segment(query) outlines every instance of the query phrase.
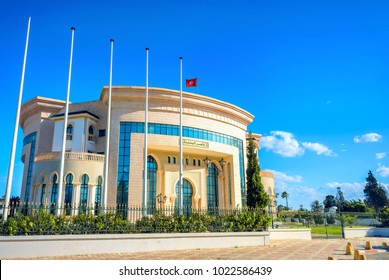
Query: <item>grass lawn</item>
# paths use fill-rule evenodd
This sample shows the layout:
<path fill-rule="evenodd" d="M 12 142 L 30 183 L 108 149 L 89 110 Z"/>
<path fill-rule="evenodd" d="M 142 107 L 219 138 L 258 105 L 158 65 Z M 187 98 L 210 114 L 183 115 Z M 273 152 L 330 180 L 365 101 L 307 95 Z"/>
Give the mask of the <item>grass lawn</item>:
<path fill-rule="evenodd" d="M 338 225 L 328 225 L 327 228 L 328 235 L 337 235 L 341 236 L 341 227 Z M 310 225 L 312 235 L 313 234 L 321 234 L 325 235 L 326 233 L 326 227 L 323 225 L 315 226 L 317 225 Z M 300 225 L 284 223 L 285 224 L 287 224 L 288 227 L 293 228 L 307 228 L 306 226 Z M 353 226 L 353 228 L 363 228 L 366 226 Z M 345 226 L 345 228 L 350 228 L 350 226 Z"/>

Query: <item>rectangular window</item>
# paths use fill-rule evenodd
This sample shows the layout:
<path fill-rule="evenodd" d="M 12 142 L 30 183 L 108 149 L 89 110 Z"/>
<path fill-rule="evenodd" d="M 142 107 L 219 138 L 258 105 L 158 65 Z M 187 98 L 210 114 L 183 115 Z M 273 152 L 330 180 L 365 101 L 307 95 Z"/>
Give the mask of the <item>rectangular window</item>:
<path fill-rule="evenodd" d="M 101 137 L 105 137 L 106 135 L 106 130 L 104 129 L 100 130 L 99 131 L 98 136 Z"/>

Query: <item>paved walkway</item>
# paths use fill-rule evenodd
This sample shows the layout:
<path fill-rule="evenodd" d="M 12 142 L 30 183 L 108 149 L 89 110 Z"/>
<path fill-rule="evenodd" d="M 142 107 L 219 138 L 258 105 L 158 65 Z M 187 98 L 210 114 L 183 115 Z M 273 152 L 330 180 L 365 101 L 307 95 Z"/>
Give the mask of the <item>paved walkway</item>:
<path fill-rule="evenodd" d="M 327 260 L 330 255 L 338 260 L 352 260 L 353 256 L 345 254 L 347 242 L 351 242 L 355 249 L 363 249 L 367 241 L 371 241 L 374 248 L 381 249 L 382 242 L 389 244 L 389 238 L 375 238 L 363 237 L 365 238 L 341 239 L 324 239 L 302 240 L 277 240 L 271 241 L 271 246 L 263 246 L 241 247 L 217 249 L 203 249 L 138 253 L 99 254 L 97 255 L 81 255 L 57 257 L 39 258 L 34 259 L 75 260 Z M 371 259 L 388 259 L 389 255 L 389 249 L 388 253 L 371 255 Z M 369 261 L 369 254 L 367 258 Z"/>

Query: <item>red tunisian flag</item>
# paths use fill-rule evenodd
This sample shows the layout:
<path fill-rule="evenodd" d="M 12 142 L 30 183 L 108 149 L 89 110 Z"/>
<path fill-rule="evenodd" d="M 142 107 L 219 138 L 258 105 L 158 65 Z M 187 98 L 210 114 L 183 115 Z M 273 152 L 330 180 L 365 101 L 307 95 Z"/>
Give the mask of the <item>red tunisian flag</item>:
<path fill-rule="evenodd" d="M 194 79 L 186 79 L 186 87 L 192 87 L 192 86 L 196 87 L 197 85 L 197 78 L 192 78 Z"/>

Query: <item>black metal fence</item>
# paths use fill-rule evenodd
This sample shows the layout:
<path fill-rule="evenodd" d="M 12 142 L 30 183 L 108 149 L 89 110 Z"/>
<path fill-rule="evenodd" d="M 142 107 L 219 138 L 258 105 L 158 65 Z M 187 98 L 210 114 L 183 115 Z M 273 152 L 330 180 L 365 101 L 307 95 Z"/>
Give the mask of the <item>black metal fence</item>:
<path fill-rule="evenodd" d="M 73 207 L 69 205 L 59 208 L 54 205 L 49 206 L 30 204 L 14 204 L 2 210 L 7 219 L 2 216 L 3 222 L 0 226 L 0 235 L 38 235 L 61 234 L 92 234 L 115 233 L 161 233 L 184 232 L 217 232 L 240 231 L 264 231 L 270 224 L 271 218 L 263 209 L 232 209 L 210 208 L 194 209 L 187 207 L 165 207 L 161 208 L 118 205 L 114 207 L 103 208 L 99 206 L 92 207 L 85 205 Z"/>

